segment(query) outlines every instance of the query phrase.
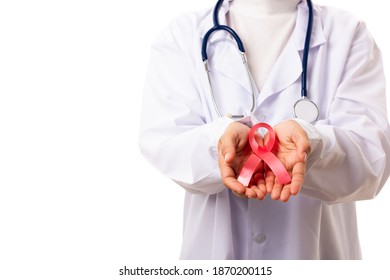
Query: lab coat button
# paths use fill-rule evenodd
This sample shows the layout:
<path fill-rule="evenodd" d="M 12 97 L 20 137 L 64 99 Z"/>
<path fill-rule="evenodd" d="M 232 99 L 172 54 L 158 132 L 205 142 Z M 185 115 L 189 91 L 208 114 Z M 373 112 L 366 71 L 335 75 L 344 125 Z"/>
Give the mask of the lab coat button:
<path fill-rule="evenodd" d="M 260 244 L 264 243 L 266 239 L 266 235 L 262 233 L 260 233 L 256 235 L 255 238 L 255 242 L 259 244 Z"/>

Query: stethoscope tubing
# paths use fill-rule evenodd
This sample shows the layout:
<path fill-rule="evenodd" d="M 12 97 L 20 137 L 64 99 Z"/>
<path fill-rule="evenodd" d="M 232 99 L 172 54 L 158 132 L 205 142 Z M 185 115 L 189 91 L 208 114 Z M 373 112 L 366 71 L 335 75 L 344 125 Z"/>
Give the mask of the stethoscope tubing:
<path fill-rule="evenodd" d="M 256 99 L 253 86 L 251 79 L 250 72 L 245 53 L 244 45 L 237 33 L 230 27 L 226 25 L 221 25 L 219 21 L 219 11 L 224 1 L 225 0 L 218 0 L 213 11 L 213 22 L 214 26 L 205 33 L 202 43 L 201 51 L 202 59 L 204 63 L 208 78 L 213 104 L 216 111 L 219 116 L 222 116 L 217 104 L 211 81 L 210 69 L 208 63 L 207 47 L 210 36 L 217 31 L 225 31 L 229 33 L 237 43 L 237 46 L 241 54 L 243 63 L 246 69 L 248 76 L 248 80 L 250 84 L 252 92 L 252 102 L 251 113 L 253 113 L 256 107 Z M 307 72 L 311 37 L 313 25 L 314 12 L 311 0 L 306 0 L 308 5 L 308 21 L 306 34 L 303 53 L 302 64 L 301 87 L 301 100 L 308 100 L 307 85 Z M 242 118 L 244 115 L 233 115 L 227 114 L 232 118 Z M 317 121 L 318 115 L 318 107 L 312 102 L 316 106 L 314 106 L 317 111 Z M 297 115 L 294 107 L 294 115 Z"/>
<path fill-rule="evenodd" d="M 302 86 L 301 93 L 301 97 L 303 98 L 307 98 L 308 94 L 307 93 L 307 73 L 308 63 L 310 44 L 312 31 L 313 23 L 313 19 L 314 15 L 313 8 L 311 0 L 307 0 L 308 8 L 308 22 L 305 41 L 302 62 L 302 67 L 301 88 Z"/>

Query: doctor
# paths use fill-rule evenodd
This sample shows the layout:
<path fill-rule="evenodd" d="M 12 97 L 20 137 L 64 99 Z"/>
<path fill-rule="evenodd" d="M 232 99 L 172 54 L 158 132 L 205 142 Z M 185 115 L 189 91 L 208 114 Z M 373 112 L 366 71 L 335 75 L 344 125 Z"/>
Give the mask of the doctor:
<path fill-rule="evenodd" d="M 307 75 L 308 98 L 318 107 L 319 119 L 312 123 L 295 117 L 292 109 L 301 96 L 302 60 L 307 32 L 309 8 L 307 0 L 224 0 L 218 12 L 219 23 L 233 28 L 240 37 L 245 47 L 251 79 L 249 84 L 236 43 L 227 32 L 215 32 L 208 41 L 207 50 L 209 67 L 215 101 L 210 93 L 210 85 L 200 55 L 204 36 L 213 25 L 213 9 L 180 15 L 153 44 L 149 69 L 146 80 L 140 136 L 140 145 L 143 155 L 159 170 L 185 189 L 184 229 L 181 259 L 361 259 L 355 201 L 373 199 L 380 191 L 390 174 L 390 131 L 387 118 L 385 84 L 380 52 L 363 22 L 346 12 L 338 9 L 314 5 L 314 16 L 310 42 Z M 249 189 L 235 179 L 249 154 L 247 140 L 250 127 L 258 122 L 265 122 L 273 126 L 279 140 L 278 156 L 292 176 L 292 182 L 281 186 L 267 166 L 262 166 Z M 243 118 L 233 119 L 224 115 L 242 113 Z M 214 102 L 222 113 L 216 112 Z M 252 104 L 252 87 L 255 99 Z"/>

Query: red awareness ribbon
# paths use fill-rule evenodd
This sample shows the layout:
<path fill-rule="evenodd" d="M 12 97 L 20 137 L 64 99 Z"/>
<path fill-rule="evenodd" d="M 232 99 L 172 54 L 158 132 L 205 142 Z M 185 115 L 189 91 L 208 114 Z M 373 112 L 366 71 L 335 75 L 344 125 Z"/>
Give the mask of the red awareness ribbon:
<path fill-rule="evenodd" d="M 248 136 L 250 145 L 253 151 L 253 153 L 244 164 L 237 180 L 245 186 L 249 186 L 252 177 L 258 165 L 263 161 L 265 162 L 275 175 L 277 179 L 280 184 L 284 185 L 291 182 L 291 177 L 282 163 L 272 152 L 273 147 L 277 142 L 276 135 L 272 127 L 265 123 L 258 123 L 252 127 L 250 131 Z M 269 134 L 269 140 L 265 145 L 261 147 L 257 142 L 255 138 L 255 132 L 260 128 L 264 128 L 268 130 Z"/>

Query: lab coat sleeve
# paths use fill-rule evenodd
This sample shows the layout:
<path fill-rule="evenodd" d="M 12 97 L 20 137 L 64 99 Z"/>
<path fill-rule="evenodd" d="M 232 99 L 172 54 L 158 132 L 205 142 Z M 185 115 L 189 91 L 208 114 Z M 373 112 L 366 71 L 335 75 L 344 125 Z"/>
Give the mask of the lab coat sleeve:
<path fill-rule="evenodd" d="M 386 109 L 386 101 L 385 80 L 380 52 L 364 25 L 360 23 L 346 60 L 345 67 L 338 87 L 329 110 L 328 118 L 320 121 L 314 126 L 302 121 L 298 121 L 306 129 L 314 149 L 308 159 L 307 174 L 302 193 L 306 195 L 332 203 L 343 202 L 348 202 L 373 198 L 378 194 L 388 178 L 390 171 L 389 159 L 390 151 L 390 133 Z"/>
<path fill-rule="evenodd" d="M 192 193 L 214 194 L 221 191 L 225 188 L 221 181 L 217 158 L 217 144 L 220 137 L 232 120 L 225 118 L 219 118 L 212 122 L 205 123 L 205 108 L 200 96 L 203 89 L 199 82 L 199 64 L 194 60 L 198 58 L 201 65 L 200 48 L 196 48 L 199 38 L 193 39 L 195 33 L 185 21 L 176 20 L 152 45 L 151 56 L 146 79 L 141 118 L 139 143 L 142 154 L 154 167 Z M 196 52 L 198 56 L 190 52 Z"/>

